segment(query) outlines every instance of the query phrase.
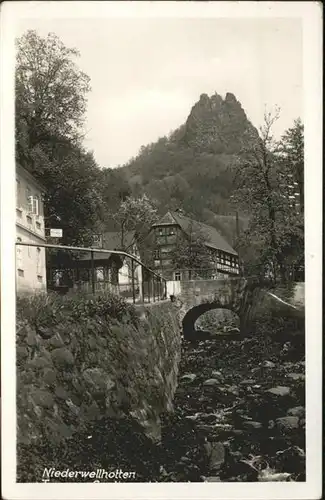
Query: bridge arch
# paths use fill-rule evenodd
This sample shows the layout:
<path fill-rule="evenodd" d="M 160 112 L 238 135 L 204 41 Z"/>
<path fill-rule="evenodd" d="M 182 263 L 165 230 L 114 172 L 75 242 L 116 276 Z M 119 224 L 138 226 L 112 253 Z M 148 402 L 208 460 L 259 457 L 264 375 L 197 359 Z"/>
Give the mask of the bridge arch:
<path fill-rule="evenodd" d="M 203 331 L 195 330 L 195 323 L 200 316 L 209 310 L 222 309 L 226 309 L 231 311 L 239 317 L 240 325 L 240 334 L 245 335 L 259 316 L 258 310 L 263 305 L 264 310 L 267 309 L 272 312 L 290 317 L 304 318 L 304 303 L 301 299 L 302 293 L 297 283 L 295 285 L 295 294 L 291 302 L 282 299 L 273 293 L 269 291 L 268 283 L 262 283 L 258 280 L 254 278 L 233 278 L 222 280 L 196 280 L 185 282 L 181 282 L 181 288 L 180 293 L 177 297 L 179 306 L 179 318 L 181 327 L 185 338 L 190 339 L 199 339 Z"/>
<path fill-rule="evenodd" d="M 219 302 L 213 302 L 209 303 L 203 303 L 195 306 L 189 309 L 185 314 L 182 321 L 182 328 L 183 334 L 185 339 L 199 338 L 203 335 L 210 335 L 210 332 L 199 330 L 196 329 L 195 325 L 198 319 L 208 311 L 217 310 L 221 309 L 231 311 L 238 319 L 240 324 L 241 319 L 239 311 L 229 305 L 224 305 Z"/>
<path fill-rule="evenodd" d="M 180 293 L 177 298 L 179 303 L 180 311 L 180 324 L 185 339 L 202 337 L 202 331 L 195 329 L 195 323 L 202 314 L 211 310 L 222 309 L 229 310 L 239 317 L 241 329 L 245 329 L 244 325 L 246 306 L 249 302 L 248 297 L 250 293 L 250 286 L 247 286 L 247 279 L 243 278 L 236 278 L 232 279 L 212 280 L 198 280 L 185 282 L 181 282 L 181 288 Z"/>

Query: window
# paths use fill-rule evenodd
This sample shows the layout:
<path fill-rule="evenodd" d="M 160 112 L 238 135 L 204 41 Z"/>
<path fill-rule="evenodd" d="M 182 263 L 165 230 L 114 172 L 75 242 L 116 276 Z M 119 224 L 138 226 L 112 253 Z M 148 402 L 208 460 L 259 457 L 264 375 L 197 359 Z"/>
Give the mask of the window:
<path fill-rule="evenodd" d="M 162 247 L 161 250 L 161 254 L 164 255 L 168 254 L 172 252 L 173 248 L 169 247 Z"/>
<path fill-rule="evenodd" d="M 25 202 L 27 203 L 27 208 L 29 205 L 29 200 L 31 196 L 31 191 L 29 187 L 30 186 L 27 186 L 25 192 L 26 198 Z"/>
<path fill-rule="evenodd" d="M 28 198 L 28 211 L 36 215 L 39 215 L 39 197 L 35 195 L 29 195 Z"/>
<path fill-rule="evenodd" d="M 93 245 L 96 248 L 101 248 L 103 245 L 102 239 L 102 235 L 100 234 L 96 234 L 94 235 L 93 236 Z"/>
<path fill-rule="evenodd" d="M 179 271 L 175 271 L 174 274 L 174 280 L 177 281 L 181 281 L 181 272 Z"/>
<path fill-rule="evenodd" d="M 96 271 L 96 281 L 104 281 L 105 277 L 104 276 L 104 268 L 97 268 Z"/>
<path fill-rule="evenodd" d="M 20 195 L 21 187 L 20 180 L 18 179 L 16 179 L 16 207 L 18 207 L 19 208 L 21 204 L 20 199 Z"/>
<path fill-rule="evenodd" d="M 42 276 L 41 263 L 41 251 L 40 247 L 37 247 L 36 252 L 36 256 L 37 274 L 38 276 Z"/>
<path fill-rule="evenodd" d="M 27 215 L 26 218 L 28 224 L 32 224 L 32 218 L 31 217 Z"/>
<path fill-rule="evenodd" d="M 60 286 L 62 284 L 63 276 L 63 272 L 60 270 L 53 270 L 53 282 L 54 286 Z"/>
<path fill-rule="evenodd" d="M 154 258 L 155 260 L 160 259 L 160 253 L 159 249 L 155 249 L 157 250 L 154 250 Z"/>
<path fill-rule="evenodd" d="M 18 245 L 16 245 L 16 262 L 19 276 L 23 276 L 23 272 L 21 275 L 19 272 L 20 269 L 22 272 L 23 265 L 22 250 L 22 246 Z M 22 240 L 19 236 L 17 239 L 17 242 L 22 242 Z"/>
<path fill-rule="evenodd" d="M 41 223 L 40 222 L 36 222 L 36 227 L 39 231 L 41 228 Z"/>

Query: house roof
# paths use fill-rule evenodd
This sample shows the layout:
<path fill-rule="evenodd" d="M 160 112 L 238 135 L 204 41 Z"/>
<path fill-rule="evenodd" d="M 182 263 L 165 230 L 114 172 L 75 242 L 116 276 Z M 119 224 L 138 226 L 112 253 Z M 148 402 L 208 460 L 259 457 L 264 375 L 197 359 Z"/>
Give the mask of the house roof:
<path fill-rule="evenodd" d="M 41 183 L 27 170 L 19 164 L 17 162 L 16 167 L 16 172 L 30 182 L 41 191 L 43 192 L 47 191 L 46 190 L 45 186 Z"/>
<path fill-rule="evenodd" d="M 121 250 L 121 232 L 105 232 L 102 236 L 102 245 L 104 249 L 115 250 Z M 131 246 L 134 241 L 135 231 L 133 230 L 134 231 L 129 231 L 124 234 L 124 247 L 126 250 Z"/>
<path fill-rule="evenodd" d="M 214 227 L 208 225 L 198 221 L 196 221 L 177 212 L 168 212 L 162 219 L 153 225 L 153 227 L 162 225 L 166 225 L 176 223 L 183 230 L 185 234 L 189 234 L 192 231 L 196 231 L 200 233 L 206 240 L 205 242 L 206 246 L 215 249 L 221 250 L 230 254 L 235 255 L 239 255 L 227 242 Z"/>
<path fill-rule="evenodd" d="M 121 232 L 106 232 L 102 234 L 102 249 L 113 250 L 121 250 Z M 134 240 L 135 231 L 129 231 L 124 234 L 124 240 L 125 252 L 129 248 Z M 117 254 L 97 252 L 94 251 L 93 258 L 94 256 L 94 260 L 108 260 L 111 256 Z M 91 260 L 90 251 L 87 255 L 82 256 L 80 260 Z"/>

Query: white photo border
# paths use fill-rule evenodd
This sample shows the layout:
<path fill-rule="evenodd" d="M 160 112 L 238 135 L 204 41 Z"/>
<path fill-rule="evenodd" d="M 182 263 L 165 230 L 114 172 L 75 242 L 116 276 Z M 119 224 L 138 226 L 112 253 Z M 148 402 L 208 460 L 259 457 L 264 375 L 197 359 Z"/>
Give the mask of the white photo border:
<path fill-rule="evenodd" d="M 312 499 L 321 498 L 322 377 L 322 193 L 322 4 L 318 2 L 139 2 L 80 2 L 53 1 L 27 2 L 4 1 L 1 6 L 1 101 L 1 321 L 1 359 L 2 375 L 1 379 L 2 413 L 2 489 L 4 498 L 26 499 L 108 499 L 146 498 L 155 499 L 171 498 L 194 499 L 202 498 L 239 499 Z M 149 19 L 157 16 L 163 17 L 292 18 L 300 18 L 303 25 L 303 49 L 305 152 L 305 186 L 306 346 L 306 455 L 307 459 L 306 482 L 270 483 L 146 483 L 124 484 L 108 483 L 50 484 L 16 483 L 16 445 L 15 364 L 15 168 L 14 148 L 14 48 L 15 28 L 20 19 L 31 18 L 62 18 L 145 17 Z"/>

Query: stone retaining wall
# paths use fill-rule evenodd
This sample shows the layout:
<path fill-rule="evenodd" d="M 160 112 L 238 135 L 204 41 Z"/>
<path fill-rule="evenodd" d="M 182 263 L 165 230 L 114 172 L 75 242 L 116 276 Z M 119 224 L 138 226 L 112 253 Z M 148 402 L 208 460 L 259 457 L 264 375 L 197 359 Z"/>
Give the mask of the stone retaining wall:
<path fill-rule="evenodd" d="M 35 317 L 35 321 L 23 310 L 24 304 L 17 302 L 17 392 L 18 444 L 35 444 L 39 442 L 58 443 L 85 429 L 89 423 L 104 417 L 120 418 L 130 416 L 139 423 L 146 435 L 153 441 L 160 441 L 160 414 L 171 410 L 174 393 L 176 389 L 181 343 L 178 319 L 172 303 L 158 303 L 138 313 L 131 305 L 123 305 L 123 301 L 116 299 L 126 311 L 122 317 L 109 315 L 102 303 L 96 314 L 81 313 L 79 318 L 66 312 L 64 299 L 57 299 L 53 308 L 44 297 L 44 307 Z M 80 305 L 82 311 L 96 311 L 96 299 L 84 300 Z M 47 309 L 51 312 L 50 316 L 41 312 Z"/>

